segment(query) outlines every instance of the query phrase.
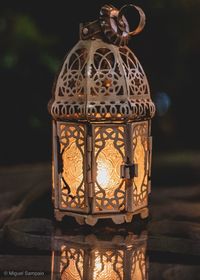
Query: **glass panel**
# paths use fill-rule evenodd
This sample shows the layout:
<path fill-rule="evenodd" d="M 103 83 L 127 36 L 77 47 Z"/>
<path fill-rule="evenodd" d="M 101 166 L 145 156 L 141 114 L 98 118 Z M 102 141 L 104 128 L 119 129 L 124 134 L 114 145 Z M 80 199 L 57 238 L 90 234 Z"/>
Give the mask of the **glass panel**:
<path fill-rule="evenodd" d="M 123 279 L 123 262 L 124 252 L 121 250 L 103 251 L 96 250 L 94 253 L 94 266 L 93 275 L 92 279 L 99 280 L 119 280 Z"/>
<path fill-rule="evenodd" d="M 138 169 L 138 173 L 136 178 L 135 176 L 133 181 L 134 185 L 134 189 L 133 196 L 134 206 L 139 207 L 140 207 L 144 204 L 147 204 L 148 192 L 148 167 L 149 163 L 148 148 L 148 124 L 147 122 L 138 124 L 135 124 L 133 130 L 133 160 L 136 165 L 137 163 Z"/>
<path fill-rule="evenodd" d="M 67 248 L 66 246 L 62 246 L 61 249 L 61 257 L 60 270 L 61 280 L 82 280 L 83 278 L 83 250 L 81 249 Z"/>
<path fill-rule="evenodd" d="M 120 154 L 115 148 L 112 140 L 108 140 L 105 145 L 105 147 L 98 156 L 97 159 L 97 181 L 100 186 L 104 189 L 106 196 L 112 197 L 114 194 L 115 189 L 117 188 L 121 181 L 119 175 L 122 158 Z"/>
<path fill-rule="evenodd" d="M 63 163 L 63 171 L 62 175 L 65 182 L 67 182 L 70 187 L 71 191 L 71 196 L 76 196 L 77 190 L 81 183 L 83 179 L 83 157 L 82 157 L 80 149 L 77 147 L 75 138 L 70 138 L 68 147 L 65 149 L 62 155 Z"/>
<path fill-rule="evenodd" d="M 85 190 L 84 181 L 84 175 L 83 177 L 84 171 L 84 127 L 79 125 L 72 125 L 60 124 L 60 152 L 62 164 L 61 179 L 60 178 L 61 196 L 61 208 L 79 208 L 83 209 L 85 206 L 85 199 L 84 188 Z"/>
<path fill-rule="evenodd" d="M 124 127 L 120 126 L 110 127 L 105 127 L 95 127 L 95 159 L 97 167 L 97 176 L 95 186 L 95 211 L 107 210 L 111 210 L 118 211 L 124 209 L 125 197 L 125 182 L 120 177 L 120 167 L 124 160 L 125 149 L 124 144 Z"/>

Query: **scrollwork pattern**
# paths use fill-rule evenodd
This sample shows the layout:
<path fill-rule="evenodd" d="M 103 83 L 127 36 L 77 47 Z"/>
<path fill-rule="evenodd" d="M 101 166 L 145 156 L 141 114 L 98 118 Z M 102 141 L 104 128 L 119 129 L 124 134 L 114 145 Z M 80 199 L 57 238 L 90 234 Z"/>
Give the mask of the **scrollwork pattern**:
<path fill-rule="evenodd" d="M 119 211 L 124 209 L 125 205 L 125 184 L 124 180 L 120 178 L 120 167 L 123 161 L 125 156 L 124 131 L 124 127 L 120 126 L 116 126 L 113 128 L 100 126 L 95 128 L 95 159 L 97 166 L 97 178 L 95 184 L 95 211 L 107 210 L 110 211 Z"/>
<path fill-rule="evenodd" d="M 82 280 L 83 278 L 83 264 L 84 254 L 83 250 L 78 248 L 78 249 L 68 247 L 63 245 L 61 248 L 61 253 L 60 268 L 60 272 L 61 280 Z"/>
<path fill-rule="evenodd" d="M 135 279 L 146 280 L 148 279 L 147 272 L 147 267 L 146 262 L 147 264 L 146 257 L 146 246 L 142 247 L 140 247 L 134 251 L 133 252 L 131 257 L 132 263 L 131 275 L 131 279 Z"/>
<path fill-rule="evenodd" d="M 59 130 L 60 146 L 60 154 L 62 165 L 62 170 L 60 170 L 60 181 L 61 203 L 60 207 L 64 209 L 75 208 L 80 210 L 85 208 L 85 196 L 84 171 L 84 127 L 80 125 L 60 124 Z"/>
<path fill-rule="evenodd" d="M 135 55 L 126 47 L 122 47 L 124 48 L 120 48 L 119 52 L 123 62 L 123 66 L 125 71 L 130 96 L 132 99 L 132 95 L 137 96 L 143 96 L 143 99 L 145 95 L 150 95 L 149 87 L 148 84 L 146 76 L 141 66 L 141 65 Z"/>
<path fill-rule="evenodd" d="M 123 262 L 124 254 L 123 250 L 119 250 L 115 249 L 117 250 L 96 250 L 94 253 L 94 262 L 93 279 L 98 280 L 108 280 L 112 279 L 123 280 L 124 270 L 124 264 Z"/>

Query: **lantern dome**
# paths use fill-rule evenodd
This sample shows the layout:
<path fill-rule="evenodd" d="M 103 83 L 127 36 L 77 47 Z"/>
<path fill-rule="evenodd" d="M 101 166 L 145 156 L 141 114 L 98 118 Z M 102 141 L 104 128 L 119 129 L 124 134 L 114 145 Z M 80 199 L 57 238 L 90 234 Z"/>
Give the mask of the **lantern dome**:
<path fill-rule="evenodd" d="M 81 39 L 69 53 L 66 58 L 55 82 L 53 93 L 53 97 L 49 105 L 49 110 L 55 120 L 85 120 L 89 121 L 124 120 L 138 120 L 149 119 L 153 117 L 155 112 L 155 106 L 151 99 L 149 85 L 146 76 L 140 63 L 133 52 L 125 45 L 115 45 L 107 40 L 102 36 L 88 36 L 86 40 L 84 36 L 88 31 L 88 27 L 82 26 L 81 31 Z"/>

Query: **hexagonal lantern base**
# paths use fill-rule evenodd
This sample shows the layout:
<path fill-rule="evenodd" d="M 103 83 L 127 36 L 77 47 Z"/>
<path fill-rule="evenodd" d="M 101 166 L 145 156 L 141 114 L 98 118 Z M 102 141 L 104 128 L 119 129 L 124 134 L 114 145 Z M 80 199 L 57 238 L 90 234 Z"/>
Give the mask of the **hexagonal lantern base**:
<path fill-rule="evenodd" d="M 62 221 L 62 219 L 66 216 L 70 216 L 74 217 L 77 223 L 81 225 L 87 224 L 93 226 L 97 223 L 99 219 L 112 219 L 112 221 L 116 224 L 121 224 L 126 222 L 128 223 L 132 222 L 133 216 L 139 214 L 142 219 L 144 219 L 148 217 L 149 215 L 149 211 L 147 207 L 144 207 L 134 212 L 130 213 L 112 214 L 105 214 L 107 213 L 100 215 L 87 215 L 76 213 L 68 212 L 55 209 L 54 214 L 57 221 Z"/>

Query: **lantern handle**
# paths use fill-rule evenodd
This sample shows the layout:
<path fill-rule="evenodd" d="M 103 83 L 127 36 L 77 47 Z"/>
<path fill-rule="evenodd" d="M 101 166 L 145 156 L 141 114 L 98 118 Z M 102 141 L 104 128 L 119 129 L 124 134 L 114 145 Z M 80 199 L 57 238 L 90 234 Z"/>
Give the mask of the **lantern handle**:
<path fill-rule="evenodd" d="M 118 46 L 123 46 L 128 44 L 128 40 L 133 36 L 141 32 L 144 28 L 146 19 L 145 14 L 141 8 L 132 4 L 128 4 L 123 6 L 120 10 L 111 5 L 105 5 L 101 8 L 99 20 L 98 20 L 81 25 L 80 31 L 80 36 L 82 40 L 87 40 L 91 38 L 101 38 L 102 31 L 107 40 L 111 43 Z M 126 18 L 123 13 L 125 9 L 130 7 L 135 9 L 139 12 L 140 19 L 139 23 L 135 30 L 130 32 L 129 25 Z"/>
<path fill-rule="evenodd" d="M 123 15 L 123 11 L 126 9 L 130 7 L 135 8 L 138 12 L 140 16 L 140 20 L 138 25 L 136 29 L 128 33 L 129 36 L 133 36 L 138 34 L 143 30 L 146 23 L 146 17 L 144 11 L 139 7 L 135 5 L 131 4 L 126 4 L 128 5 L 124 5 L 119 11 L 118 17 L 119 29 L 122 21 Z"/>

